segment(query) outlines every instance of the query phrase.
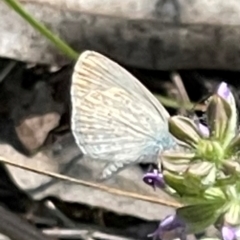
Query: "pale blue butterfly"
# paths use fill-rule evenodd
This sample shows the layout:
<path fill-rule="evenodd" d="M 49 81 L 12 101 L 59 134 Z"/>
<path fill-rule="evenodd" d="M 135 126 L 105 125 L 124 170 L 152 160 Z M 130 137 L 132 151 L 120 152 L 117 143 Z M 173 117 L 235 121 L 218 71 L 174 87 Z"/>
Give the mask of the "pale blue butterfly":
<path fill-rule="evenodd" d="M 176 144 L 175 140 L 168 130 L 168 122 L 169 114 L 159 101 L 132 75 L 118 64 L 104 56 L 94 51 L 85 51 L 80 56 L 76 64 L 72 78 L 71 92 L 72 110 L 71 124 L 74 137 L 77 144 L 85 155 L 91 159 L 106 161 L 106 166 L 103 171 L 101 178 L 104 179 L 111 177 L 113 173 L 116 173 L 128 166 L 138 163 L 157 163 L 159 154 L 164 150 L 173 148 Z"/>

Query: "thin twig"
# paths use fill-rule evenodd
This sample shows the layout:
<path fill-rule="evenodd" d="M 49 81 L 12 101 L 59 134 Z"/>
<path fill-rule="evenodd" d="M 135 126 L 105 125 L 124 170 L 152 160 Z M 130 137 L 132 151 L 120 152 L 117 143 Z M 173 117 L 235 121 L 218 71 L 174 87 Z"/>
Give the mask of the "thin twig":
<path fill-rule="evenodd" d="M 187 93 L 181 77 L 178 72 L 172 72 L 170 76 L 172 81 L 176 87 L 180 97 L 179 100 L 179 106 L 181 113 L 181 114 L 186 115 L 187 113 L 186 108 L 183 107 L 186 105 L 191 103 Z"/>
<path fill-rule="evenodd" d="M 172 72 L 171 74 L 171 78 L 173 82 L 177 88 L 181 97 L 182 100 L 186 103 L 190 103 L 190 99 L 188 95 L 184 85 L 181 77 L 179 73 L 177 72 Z"/>
<path fill-rule="evenodd" d="M 179 102 L 177 102 L 177 101 L 163 96 L 158 94 L 154 94 L 154 95 L 164 106 L 174 108 L 176 109 L 179 108 Z M 194 106 L 194 109 L 201 111 L 205 110 L 205 105 L 196 103 L 193 103 L 189 102 L 191 103 L 186 103 L 182 104 L 184 109 L 188 110 L 192 110 Z"/>
<path fill-rule="evenodd" d="M 56 178 L 63 181 L 67 181 L 84 186 L 94 188 L 108 193 L 131 198 L 140 200 L 150 202 L 167 206 L 177 208 L 182 206 L 183 205 L 177 202 L 169 202 L 169 200 L 164 200 L 157 197 L 151 196 L 147 196 L 135 193 L 114 188 L 111 188 L 107 186 L 95 183 L 82 180 L 66 176 L 48 171 L 44 170 L 40 170 L 14 162 L 4 158 L 5 157 L 0 157 L 0 162 L 26 170 L 51 177 Z"/>

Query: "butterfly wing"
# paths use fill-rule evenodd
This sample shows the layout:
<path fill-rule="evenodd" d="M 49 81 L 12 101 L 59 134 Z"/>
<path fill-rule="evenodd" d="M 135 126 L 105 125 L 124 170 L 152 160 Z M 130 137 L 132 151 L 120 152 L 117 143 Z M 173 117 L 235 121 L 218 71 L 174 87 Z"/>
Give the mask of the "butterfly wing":
<path fill-rule="evenodd" d="M 91 51 L 86 51 L 78 58 L 72 78 L 71 92 L 72 108 L 72 131 L 76 141 L 83 153 L 93 159 L 98 159 L 110 162 L 110 172 L 117 171 L 127 165 L 138 162 L 152 162 L 157 156 L 160 149 L 172 147 L 174 141 L 168 130 L 167 120 L 169 115 L 165 109 L 143 85 L 139 81 L 123 68 L 119 65 L 101 54 Z"/>

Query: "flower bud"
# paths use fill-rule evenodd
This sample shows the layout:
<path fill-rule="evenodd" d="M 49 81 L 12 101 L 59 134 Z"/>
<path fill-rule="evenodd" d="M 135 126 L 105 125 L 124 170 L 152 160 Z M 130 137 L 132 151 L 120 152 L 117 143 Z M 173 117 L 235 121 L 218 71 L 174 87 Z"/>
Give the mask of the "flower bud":
<path fill-rule="evenodd" d="M 175 137 L 181 141 L 193 147 L 196 147 L 201 137 L 199 130 L 193 121 L 185 117 L 179 116 L 174 116 L 169 119 L 169 130 L 172 134 Z"/>
<path fill-rule="evenodd" d="M 211 137 L 222 142 L 224 140 L 228 123 L 229 120 L 228 117 L 231 111 L 229 106 L 226 101 L 217 95 L 212 96 L 212 97 L 207 109 L 208 125 L 209 123 Z"/>

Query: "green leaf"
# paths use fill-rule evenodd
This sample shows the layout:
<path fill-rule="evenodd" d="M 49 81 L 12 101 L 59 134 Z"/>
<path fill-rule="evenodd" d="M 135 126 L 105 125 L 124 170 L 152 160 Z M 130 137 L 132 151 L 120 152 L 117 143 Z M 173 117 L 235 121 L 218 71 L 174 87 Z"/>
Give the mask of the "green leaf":
<path fill-rule="evenodd" d="M 238 181 L 235 181 L 235 188 L 238 193 L 240 193 L 240 182 L 238 177 Z"/>
<path fill-rule="evenodd" d="M 198 233 L 205 230 L 208 227 L 216 222 L 220 215 L 220 213 L 219 209 L 221 209 L 223 205 L 223 201 L 217 201 L 215 202 L 208 203 L 202 204 L 192 205 L 184 207 L 177 209 L 176 214 L 186 223 L 187 227 L 187 231 L 190 233 Z"/>
<path fill-rule="evenodd" d="M 189 196 L 185 196 L 181 198 L 177 199 L 180 202 L 187 206 L 188 205 L 199 204 L 203 204 L 208 203 L 208 201 L 200 196 L 199 195 L 194 197 Z"/>
<path fill-rule="evenodd" d="M 185 181 L 184 177 L 173 174 L 167 171 L 164 171 L 163 173 L 165 181 L 166 181 L 167 185 L 174 189 L 180 196 L 180 197 L 189 196 L 198 196 L 200 191 L 199 190 L 199 189 L 194 186 L 186 184 L 186 179 Z"/>
<path fill-rule="evenodd" d="M 206 188 L 202 183 L 202 178 L 200 176 L 194 175 L 190 173 L 186 172 L 188 173 L 184 174 L 184 185 L 189 188 L 194 189 L 195 192 L 199 194 L 198 195 L 202 193 Z"/>
<path fill-rule="evenodd" d="M 236 183 L 236 181 L 240 180 L 239 179 L 235 173 L 234 175 L 224 176 L 219 176 L 216 180 L 215 186 L 218 187 L 223 187 L 228 185 L 232 185 Z"/>

